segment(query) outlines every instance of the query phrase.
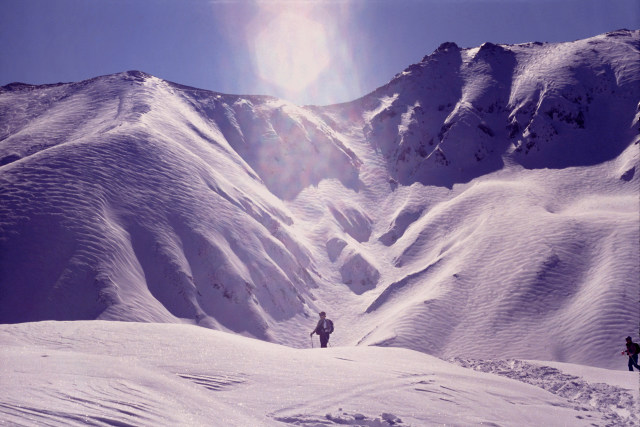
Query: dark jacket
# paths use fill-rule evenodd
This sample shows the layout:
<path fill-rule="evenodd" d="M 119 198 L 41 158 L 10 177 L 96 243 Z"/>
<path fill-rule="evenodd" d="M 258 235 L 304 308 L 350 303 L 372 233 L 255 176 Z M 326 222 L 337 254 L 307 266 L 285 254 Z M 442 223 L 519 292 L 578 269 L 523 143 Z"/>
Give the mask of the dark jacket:
<path fill-rule="evenodd" d="M 627 353 L 629 356 L 634 355 L 639 353 L 637 344 L 631 341 L 626 343 Z"/>
<path fill-rule="evenodd" d="M 328 335 L 332 333 L 334 328 L 333 326 L 333 322 L 329 319 L 320 319 L 318 322 L 314 332 L 319 335 Z M 326 322 L 326 327 L 324 324 L 325 320 Z"/>

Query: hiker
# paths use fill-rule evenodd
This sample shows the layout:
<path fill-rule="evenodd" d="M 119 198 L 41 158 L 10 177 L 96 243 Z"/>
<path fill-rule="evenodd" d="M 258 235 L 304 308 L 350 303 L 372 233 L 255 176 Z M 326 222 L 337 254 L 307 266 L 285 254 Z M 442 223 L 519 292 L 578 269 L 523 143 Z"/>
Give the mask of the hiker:
<path fill-rule="evenodd" d="M 334 329 L 332 320 L 326 318 L 326 312 L 320 312 L 319 314 L 320 318 L 315 329 L 310 333 L 312 337 L 314 333 L 318 334 L 320 338 L 321 348 L 326 348 L 328 343 L 330 334 L 332 333 Z"/>
<path fill-rule="evenodd" d="M 623 355 L 626 354 L 629 356 L 629 360 L 628 365 L 629 371 L 633 371 L 634 365 L 640 372 L 640 367 L 638 364 L 638 355 L 640 352 L 640 344 L 632 342 L 632 339 L 629 335 L 626 339 L 626 350 L 622 352 Z"/>

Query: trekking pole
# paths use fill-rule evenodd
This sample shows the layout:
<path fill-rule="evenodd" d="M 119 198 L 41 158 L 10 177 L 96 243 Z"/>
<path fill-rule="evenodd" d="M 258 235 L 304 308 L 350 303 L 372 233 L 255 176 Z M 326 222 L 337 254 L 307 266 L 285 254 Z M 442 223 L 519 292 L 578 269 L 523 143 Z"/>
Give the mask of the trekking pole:
<path fill-rule="evenodd" d="M 312 348 L 314 348 L 313 338 L 312 335 L 310 336 Z"/>

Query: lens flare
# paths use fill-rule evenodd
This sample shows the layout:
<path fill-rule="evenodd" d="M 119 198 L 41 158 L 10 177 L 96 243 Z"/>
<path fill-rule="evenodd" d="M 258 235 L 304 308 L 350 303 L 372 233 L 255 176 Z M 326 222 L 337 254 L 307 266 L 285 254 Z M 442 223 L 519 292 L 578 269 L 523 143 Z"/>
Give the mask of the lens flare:
<path fill-rule="evenodd" d="M 261 30 L 256 32 L 253 45 L 256 64 L 259 76 L 263 79 L 271 83 L 293 92 L 299 92 L 315 81 L 318 77 L 331 63 L 331 54 L 328 44 L 328 35 L 324 25 L 306 16 L 303 12 L 290 10 L 279 14 L 265 25 Z"/>
<path fill-rule="evenodd" d="M 314 1 L 282 0 L 229 0 L 229 4 L 217 2 L 213 5 L 217 31 L 222 32 L 234 50 L 224 64 L 224 81 L 233 81 L 232 85 L 248 87 L 240 93 L 267 94 L 300 104 L 326 105 L 330 103 L 352 101 L 363 94 L 359 76 L 366 71 L 367 42 L 354 30 L 361 15 L 362 2 L 325 0 Z M 357 55 L 353 52 L 357 45 Z"/>

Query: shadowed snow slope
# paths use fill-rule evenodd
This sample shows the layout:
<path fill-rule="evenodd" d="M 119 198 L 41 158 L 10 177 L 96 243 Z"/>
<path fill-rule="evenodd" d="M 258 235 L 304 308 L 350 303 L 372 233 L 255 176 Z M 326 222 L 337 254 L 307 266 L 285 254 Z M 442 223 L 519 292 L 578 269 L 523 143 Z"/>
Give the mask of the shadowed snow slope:
<path fill-rule="evenodd" d="M 639 253 L 640 31 L 622 31 L 564 44 L 485 45 L 465 50 L 449 42 L 372 93 L 351 103 L 322 107 L 301 107 L 270 97 L 224 95 L 167 82 L 140 72 L 126 72 L 77 83 L 37 86 L 16 83 L 0 88 L 0 323 L 95 319 L 147 322 L 191 323 L 297 347 L 308 346 L 317 311 L 326 310 L 337 326 L 332 343 L 404 347 L 440 357 L 539 359 L 625 369 L 617 349 L 638 326 L 640 288 Z"/>

